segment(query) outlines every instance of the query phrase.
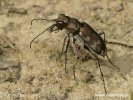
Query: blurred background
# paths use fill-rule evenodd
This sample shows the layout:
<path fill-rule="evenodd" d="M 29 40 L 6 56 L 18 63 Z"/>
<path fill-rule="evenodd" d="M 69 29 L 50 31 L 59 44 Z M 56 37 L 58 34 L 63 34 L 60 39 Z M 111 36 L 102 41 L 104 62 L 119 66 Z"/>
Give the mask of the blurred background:
<path fill-rule="evenodd" d="M 52 33 L 46 32 L 35 40 L 32 45 L 32 48 L 28 47 L 32 39 L 45 29 L 53 23 L 45 21 L 35 21 L 31 27 L 31 20 L 35 18 L 43 18 L 52 19 L 57 18 L 59 14 L 64 14 L 71 17 L 78 19 L 78 20 L 87 22 L 90 25 L 98 32 L 105 32 L 106 40 L 116 42 L 122 43 L 128 45 L 128 47 L 112 44 L 107 44 L 108 52 L 110 58 L 114 64 L 120 67 L 121 71 L 125 78 L 122 77 L 120 73 L 110 65 L 106 59 L 103 59 L 100 61 L 104 76 L 107 90 L 108 93 L 121 95 L 123 96 L 121 100 L 126 100 L 132 96 L 133 82 L 132 78 L 133 74 L 132 67 L 133 69 L 133 53 L 132 48 L 133 42 L 133 0 L 67 0 L 0 0 L 0 99 L 3 100 L 55 100 L 120 100 L 120 96 L 106 97 L 101 97 L 100 94 L 104 94 L 104 89 L 99 70 L 96 66 L 96 62 L 92 60 L 82 61 L 81 59 L 78 63 L 76 67 L 76 76 L 79 82 L 78 86 L 73 78 L 73 72 L 72 67 L 76 60 L 76 58 L 70 49 L 68 56 L 68 63 L 67 65 L 68 73 L 65 73 L 64 68 L 64 56 L 60 57 L 63 43 L 64 35 L 64 30 L 57 33 Z"/>

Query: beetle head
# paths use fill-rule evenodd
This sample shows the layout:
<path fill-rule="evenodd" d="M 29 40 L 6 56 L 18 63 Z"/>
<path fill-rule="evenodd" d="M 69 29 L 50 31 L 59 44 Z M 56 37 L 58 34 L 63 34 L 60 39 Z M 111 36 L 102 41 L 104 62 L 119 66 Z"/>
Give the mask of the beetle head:
<path fill-rule="evenodd" d="M 38 20 L 44 20 L 49 21 L 53 21 L 56 23 L 47 28 L 42 32 L 39 34 L 34 38 L 32 40 L 30 43 L 30 47 L 31 49 L 31 45 L 34 40 L 46 31 L 49 30 L 51 32 L 58 32 L 60 30 L 64 29 L 69 23 L 70 17 L 66 16 L 63 14 L 59 14 L 58 18 L 56 19 L 51 20 L 47 19 L 43 18 L 45 19 L 41 18 L 33 19 L 31 22 L 31 26 L 33 22 L 33 21 Z"/>
<path fill-rule="evenodd" d="M 63 14 L 59 14 L 58 18 L 53 20 L 54 21 L 56 22 L 56 27 L 57 25 L 58 29 L 62 30 L 64 28 L 69 24 L 70 17 L 66 16 Z"/>

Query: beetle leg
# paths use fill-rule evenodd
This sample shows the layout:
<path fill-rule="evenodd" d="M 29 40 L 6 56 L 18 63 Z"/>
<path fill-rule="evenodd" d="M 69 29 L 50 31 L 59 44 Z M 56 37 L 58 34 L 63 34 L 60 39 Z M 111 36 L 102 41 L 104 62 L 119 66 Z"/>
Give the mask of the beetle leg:
<path fill-rule="evenodd" d="M 90 52 L 93 56 L 94 57 L 95 57 L 97 64 L 98 67 L 100 71 L 101 76 L 103 83 L 103 85 L 104 89 L 106 95 L 107 93 L 105 83 L 104 76 L 100 65 L 99 58 L 94 54 Z"/>
<path fill-rule="evenodd" d="M 74 79 L 76 82 L 78 86 L 78 82 L 75 74 L 76 70 L 75 72 L 75 67 L 78 62 L 79 58 L 78 57 L 73 67 L 73 73 Z"/>
<path fill-rule="evenodd" d="M 76 45 L 75 41 L 76 41 L 73 36 L 70 36 L 70 33 L 67 33 L 67 35 L 64 39 L 63 48 L 62 49 L 62 53 L 64 51 L 65 57 L 65 72 L 67 72 L 66 66 L 67 64 L 67 53 L 70 42 L 72 43 L 72 48 L 75 49 L 76 53 L 77 54 L 78 54 L 76 62 L 73 67 L 74 80 L 75 80 L 78 85 L 77 79 L 76 81 L 75 71 L 75 67 L 78 61 L 79 57 L 79 51 L 77 47 L 79 45 Z M 75 34 L 79 32 L 79 28 L 74 32 Z M 66 44 L 66 47 L 65 51 L 64 49 L 65 45 L 65 42 Z M 66 42 L 66 40 L 68 42 L 66 43 Z M 67 39 L 68 37 L 68 41 Z M 72 38 L 72 42 L 71 40 Z"/>
<path fill-rule="evenodd" d="M 120 68 L 113 64 L 109 57 L 108 58 L 107 50 L 106 48 L 106 56 L 108 60 L 113 66 L 119 70 L 120 70 Z M 106 42 L 105 39 L 105 34 L 106 33 L 102 32 L 98 34 L 101 35 L 103 34 L 104 36 L 104 42 Z"/>
<path fill-rule="evenodd" d="M 92 59 L 93 57 L 95 61 L 96 59 L 98 67 L 100 70 L 101 75 L 103 83 L 105 94 L 107 94 L 105 83 L 104 76 L 102 72 L 101 65 L 100 67 L 99 59 L 96 54 L 95 55 L 92 51 L 92 49 L 91 46 L 88 50 L 88 52 L 90 55 L 91 57 L 92 55 Z"/>
<path fill-rule="evenodd" d="M 72 43 L 72 47 L 76 51 L 77 59 L 74 65 L 73 65 L 73 76 L 74 76 L 74 79 L 78 85 L 78 82 L 76 78 L 76 75 L 75 75 L 75 67 L 78 62 L 78 59 L 79 59 L 79 49 L 75 42 L 73 37 L 70 39 L 70 36 L 67 36 L 64 38 L 63 48 L 62 48 L 62 51 L 64 53 L 65 56 L 65 72 L 67 72 L 66 64 L 67 65 L 67 51 L 68 51 L 69 44 L 71 42 Z M 65 43 L 66 43 L 66 48 L 65 48 Z M 70 41 L 70 40 L 72 40 Z M 65 50 L 64 50 L 65 49 Z"/>
<path fill-rule="evenodd" d="M 71 39 L 71 45 L 73 49 L 74 54 L 77 56 L 77 59 L 80 55 L 80 51 L 79 53 L 80 46 L 78 46 L 77 42 L 76 44 L 76 40 L 73 36 Z"/>
<path fill-rule="evenodd" d="M 106 56 L 108 60 L 113 66 L 119 70 L 120 70 L 120 68 L 113 64 L 109 57 L 108 58 L 107 50 L 106 48 Z M 106 33 L 102 32 L 98 34 L 101 35 L 103 34 L 104 36 L 104 42 L 106 42 L 105 39 L 105 34 Z"/>
<path fill-rule="evenodd" d="M 67 35 L 64 39 L 62 49 L 62 53 L 63 55 L 65 44 L 66 40 L 68 37 Z"/>
<path fill-rule="evenodd" d="M 107 94 L 105 83 L 104 76 L 102 72 L 102 69 L 101 69 L 98 57 L 97 58 L 97 64 L 100 70 L 101 75 L 103 83 L 105 94 Z"/>
<path fill-rule="evenodd" d="M 64 41 L 62 49 L 62 54 L 66 55 L 65 56 L 65 72 L 67 73 L 68 72 L 66 67 L 67 63 L 67 53 L 70 41 L 70 37 L 68 36 L 67 35 L 64 39 Z M 65 46 L 65 42 L 66 44 L 66 49 Z M 64 49 L 65 47 L 65 51 Z"/>
<path fill-rule="evenodd" d="M 119 67 L 113 64 L 108 55 L 107 50 L 106 48 L 106 56 L 111 65 L 113 65 L 113 67 L 117 68 L 117 69 L 120 73 L 120 74 L 124 80 L 128 80 L 126 78 L 121 72 Z M 105 33 L 103 32 L 101 32 L 97 34 L 102 35 L 103 33 L 104 37 L 104 42 L 111 43 L 105 40 Z M 112 43 L 113 43 L 113 42 L 112 41 Z M 115 45 L 115 42 L 114 43 Z M 123 44 L 122 43 L 122 45 L 123 45 Z"/>
<path fill-rule="evenodd" d="M 79 55 L 80 51 L 79 53 L 80 49 L 76 43 L 75 37 L 74 39 L 72 36 L 72 48 L 73 48 L 75 53 L 77 57 L 75 64 L 73 66 L 73 73 L 74 79 L 78 85 L 78 82 L 76 78 L 75 71 L 76 73 L 75 68 L 76 64 L 77 65 L 79 59 L 80 53 Z"/>

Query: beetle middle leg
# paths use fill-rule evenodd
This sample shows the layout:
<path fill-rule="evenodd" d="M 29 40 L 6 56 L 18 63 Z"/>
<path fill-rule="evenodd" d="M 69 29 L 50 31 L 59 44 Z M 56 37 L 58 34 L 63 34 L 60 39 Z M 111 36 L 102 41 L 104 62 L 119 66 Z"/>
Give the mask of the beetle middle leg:
<path fill-rule="evenodd" d="M 74 79 L 78 85 L 78 82 L 76 78 L 75 71 L 76 73 L 75 68 L 76 64 L 77 65 L 80 55 L 80 51 L 79 53 L 80 49 L 77 43 L 76 44 L 76 40 L 73 36 L 71 39 L 72 41 L 71 42 L 73 50 L 76 55 L 76 59 L 77 57 L 75 64 L 73 66 L 73 73 Z"/>

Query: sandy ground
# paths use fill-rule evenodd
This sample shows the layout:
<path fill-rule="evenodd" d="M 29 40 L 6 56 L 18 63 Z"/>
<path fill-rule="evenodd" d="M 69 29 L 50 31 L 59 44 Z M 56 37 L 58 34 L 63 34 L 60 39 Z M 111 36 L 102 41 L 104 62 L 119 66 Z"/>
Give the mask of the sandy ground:
<path fill-rule="evenodd" d="M 58 14 L 63 13 L 69 16 L 74 17 L 80 20 L 88 23 L 98 31 L 104 31 L 106 34 L 106 41 L 113 41 L 123 43 L 127 45 L 133 45 L 133 0 L 67 0 L 0 0 L 0 100 L 127 100 L 127 99 L 131 100 L 133 88 L 133 69 L 133 52 L 132 48 L 126 47 L 119 45 L 111 44 L 107 43 L 108 53 L 110 58 L 115 65 L 119 66 L 123 75 L 127 79 L 124 79 L 116 69 L 105 59 L 101 59 L 100 61 L 102 69 L 105 79 L 108 95 L 107 97 L 103 96 L 104 92 L 103 84 L 101 78 L 99 69 L 96 66 L 96 62 L 93 60 L 88 60 L 86 61 L 80 60 L 76 66 L 76 76 L 79 82 L 77 86 L 73 78 L 73 72 L 72 67 L 77 59 L 69 49 L 68 58 L 68 63 L 67 65 L 68 73 L 64 73 L 64 57 L 60 57 L 64 36 L 64 31 L 59 32 L 50 34 L 47 32 L 34 41 L 31 48 L 29 47 L 30 41 L 47 27 L 52 24 L 51 22 L 41 21 L 35 21 L 31 27 L 30 22 L 33 18 L 49 18 L 47 19 L 57 18 Z"/>

